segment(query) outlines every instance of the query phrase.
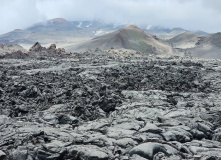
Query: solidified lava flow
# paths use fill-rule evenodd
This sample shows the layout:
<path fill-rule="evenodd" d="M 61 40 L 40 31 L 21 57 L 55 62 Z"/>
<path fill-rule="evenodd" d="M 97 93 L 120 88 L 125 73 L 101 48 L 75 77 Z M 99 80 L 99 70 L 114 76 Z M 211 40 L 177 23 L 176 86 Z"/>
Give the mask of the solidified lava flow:
<path fill-rule="evenodd" d="M 18 58 L 14 55 L 2 57 L 0 61 L 0 159 L 7 160 L 87 160 L 156 160 L 165 159 L 169 160 L 190 159 L 221 159 L 221 108 L 221 61 L 199 59 L 180 57 L 157 57 L 140 54 L 141 55 L 127 57 L 122 55 L 116 55 L 99 50 L 76 55 L 63 56 L 27 55 L 20 54 Z"/>

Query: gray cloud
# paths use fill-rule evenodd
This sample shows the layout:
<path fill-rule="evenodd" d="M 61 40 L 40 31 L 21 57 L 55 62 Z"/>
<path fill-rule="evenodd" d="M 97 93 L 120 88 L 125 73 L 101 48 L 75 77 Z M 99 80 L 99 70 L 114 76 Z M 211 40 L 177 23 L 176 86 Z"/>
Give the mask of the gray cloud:
<path fill-rule="evenodd" d="M 206 7 L 211 8 L 213 10 L 218 10 L 216 11 L 221 12 L 221 1 L 219 0 L 204 0 L 202 1 L 205 6 Z"/>
<path fill-rule="evenodd" d="M 144 24 L 159 25 L 169 27 L 181 27 L 186 29 L 195 30 L 200 29 L 209 32 L 216 32 L 220 31 L 221 21 L 221 0 L 92 0 L 28 0 L 4 0 L 0 7 L 0 20 L 4 25 L 0 25 L 0 33 L 4 33 L 16 28 L 24 28 L 43 20 L 61 17 L 70 20 L 92 20 L 97 19 L 109 22 L 123 23 L 140 24 Z"/>
<path fill-rule="evenodd" d="M 1 2 L 0 9 L 0 23 L 1 21 L 0 28 L 0 33 L 4 33 L 15 29 L 24 28 L 30 25 L 39 21 L 43 20 L 43 15 L 42 17 L 36 7 L 36 1 L 32 0 L 9 0 L 11 1 L 6 0 L 2 0 Z"/>

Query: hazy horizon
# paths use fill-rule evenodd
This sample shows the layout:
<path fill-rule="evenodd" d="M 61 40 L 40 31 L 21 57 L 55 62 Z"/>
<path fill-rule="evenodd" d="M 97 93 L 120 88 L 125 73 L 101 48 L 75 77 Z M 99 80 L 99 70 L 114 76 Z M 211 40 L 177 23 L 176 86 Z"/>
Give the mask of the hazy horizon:
<path fill-rule="evenodd" d="M 139 25 L 146 25 L 161 26 L 169 28 L 175 28 L 180 27 L 189 30 L 200 30 L 211 33 L 220 32 L 221 20 L 221 1 L 219 0 L 178 0 L 120 0 L 122 1 L 114 0 L 96 0 L 92 1 L 82 0 L 61 0 L 63 1 L 55 0 L 9 0 L 11 1 L 2 0 L 0 7 L 0 19 L 1 23 L 0 28 L 0 35 L 11 31 L 15 29 L 24 29 L 33 25 L 33 24 L 55 18 L 63 18 L 69 21 L 85 21 L 98 20 L 113 23 L 121 23 Z"/>

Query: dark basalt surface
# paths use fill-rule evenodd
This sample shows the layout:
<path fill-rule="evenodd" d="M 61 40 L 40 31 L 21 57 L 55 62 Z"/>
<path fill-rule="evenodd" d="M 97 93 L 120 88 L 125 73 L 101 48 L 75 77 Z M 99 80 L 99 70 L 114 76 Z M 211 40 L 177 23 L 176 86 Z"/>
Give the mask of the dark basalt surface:
<path fill-rule="evenodd" d="M 220 96 L 221 86 L 221 62 L 217 60 L 205 60 L 176 57 L 164 58 L 146 56 L 132 57 L 117 56 L 99 51 L 101 53 L 88 53 L 69 56 L 40 57 L 27 56 L 17 59 L 10 59 L 16 57 L 6 57 L 0 60 L 0 159 L 21 160 L 103 160 L 157 160 L 166 159 L 170 160 L 189 159 L 195 160 L 200 159 L 204 160 L 221 159 L 221 100 Z"/>

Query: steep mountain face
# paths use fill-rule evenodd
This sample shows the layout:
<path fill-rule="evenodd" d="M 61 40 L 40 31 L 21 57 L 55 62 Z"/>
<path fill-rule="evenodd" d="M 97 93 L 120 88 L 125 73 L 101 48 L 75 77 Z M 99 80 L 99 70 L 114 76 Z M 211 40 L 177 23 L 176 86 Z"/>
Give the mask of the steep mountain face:
<path fill-rule="evenodd" d="M 134 50 L 149 53 L 159 54 L 166 53 L 172 53 L 172 48 L 166 42 L 159 38 L 155 36 L 146 33 L 142 30 L 135 26 L 131 25 L 124 28 L 106 35 L 101 36 L 93 39 L 87 42 L 76 47 L 72 47 L 72 46 L 68 47 L 67 49 L 71 51 L 84 51 L 90 49 L 94 49 L 98 48 L 103 49 L 110 49 L 112 48 L 121 49 L 121 48 Z"/>
<path fill-rule="evenodd" d="M 192 48 L 196 46 L 205 36 L 202 36 L 198 34 L 191 32 L 187 32 L 180 34 L 166 41 L 171 44 L 173 44 L 171 45 L 175 48 L 179 48 L 183 49 Z"/>

